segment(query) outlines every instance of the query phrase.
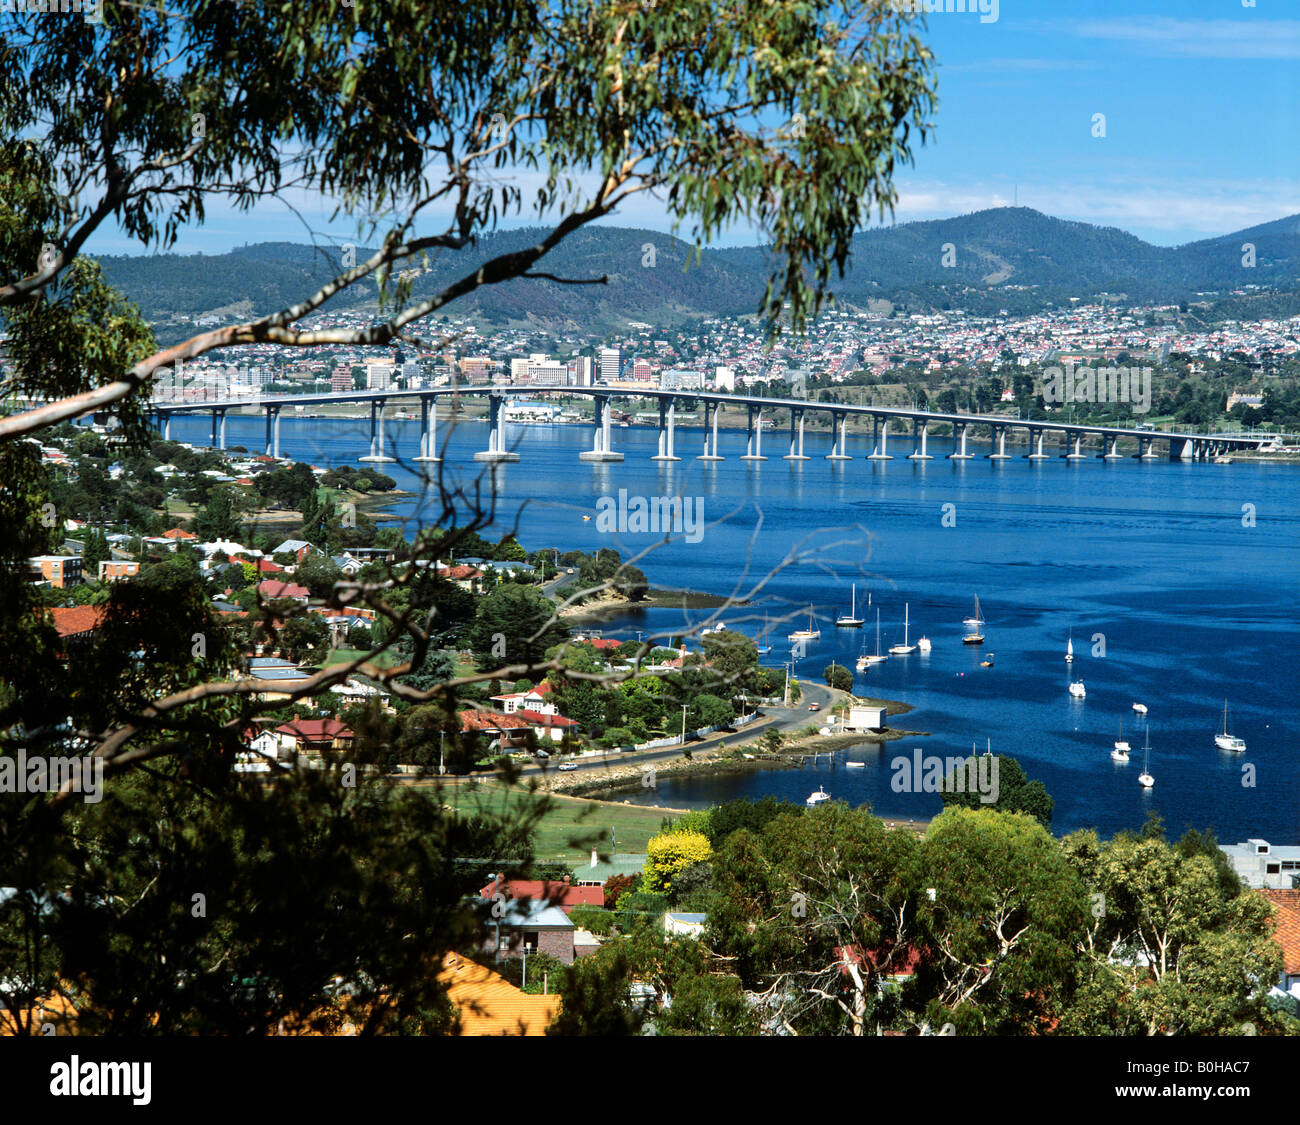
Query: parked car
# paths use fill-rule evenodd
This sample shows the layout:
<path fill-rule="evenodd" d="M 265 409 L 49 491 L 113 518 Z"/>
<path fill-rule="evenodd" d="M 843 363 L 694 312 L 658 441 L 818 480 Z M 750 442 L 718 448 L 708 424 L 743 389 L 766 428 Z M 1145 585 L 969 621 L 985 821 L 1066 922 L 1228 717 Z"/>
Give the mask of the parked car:
<path fill-rule="evenodd" d="M 809 704 L 808 710 L 812 712 L 819 711 L 820 709 L 820 704 L 815 702 Z"/>
<path fill-rule="evenodd" d="M 535 756 L 540 759 L 548 759 L 550 756 L 548 752 L 542 749 L 538 749 Z"/>
<path fill-rule="evenodd" d="M 559 771 L 565 772 L 578 770 L 576 763 L 570 762 L 565 762 L 558 766 Z"/>

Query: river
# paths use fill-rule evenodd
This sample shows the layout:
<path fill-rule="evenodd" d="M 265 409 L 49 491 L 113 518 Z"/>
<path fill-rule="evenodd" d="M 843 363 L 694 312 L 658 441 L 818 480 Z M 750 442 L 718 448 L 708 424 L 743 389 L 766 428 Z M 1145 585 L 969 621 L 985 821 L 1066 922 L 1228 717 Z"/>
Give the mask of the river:
<path fill-rule="evenodd" d="M 1233 465 L 1064 459 L 989 461 L 973 442 L 974 461 L 947 461 L 951 442 L 931 439 L 932 462 L 908 462 L 911 441 L 894 436 L 890 462 L 868 462 L 869 438 L 849 436 L 850 462 L 828 462 L 829 435 L 808 432 L 805 463 L 784 462 L 785 434 L 764 433 L 765 463 L 743 462 L 744 433 L 722 430 L 720 463 L 699 462 L 704 432 L 678 428 L 678 463 L 653 463 L 657 434 L 651 427 L 616 428 L 613 447 L 628 456 L 624 463 L 582 464 L 577 455 L 593 443 L 589 426 L 507 426 L 507 441 L 522 461 L 497 467 L 497 534 L 515 525 L 525 547 L 614 548 L 639 560 L 653 585 L 752 595 L 752 605 L 721 612 L 718 618 L 752 635 L 771 625 L 772 663 L 789 658 L 788 630 L 805 627 L 810 604 L 822 636 L 795 665 L 801 678 L 817 678 L 832 659 L 850 667 L 863 645 L 874 648 L 876 607 L 881 613 L 882 648 L 901 641 L 907 605 L 913 638 L 929 636 L 932 652 L 898 657 L 856 676 L 856 692 L 912 704 L 901 725 L 930 735 L 848 752 L 866 768 L 845 770 L 843 756 L 798 770 L 661 781 L 647 802 L 692 807 L 764 792 L 801 801 L 817 786 L 884 815 L 925 817 L 942 807 L 936 794 L 893 792 L 891 760 L 919 748 L 944 757 L 986 747 L 1014 756 L 1055 797 L 1055 832 L 1091 825 L 1104 835 L 1140 826 L 1148 810 L 1158 811 L 1172 835 L 1189 826 L 1214 829 L 1223 843 L 1261 837 L 1276 843 L 1300 843 L 1300 756 L 1297 669 L 1300 658 L 1300 482 L 1295 465 L 1236 461 Z M 607 530 L 595 516 L 602 496 L 614 505 L 622 489 L 627 497 L 684 496 L 702 509 L 703 525 L 662 545 L 662 535 Z M 294 418 L 283 416 L 280 452 L 319 465 L 357 462 L 368 446 L 368 423 Z M 469 487 L 487 471 L 470 456 L 486 446 L 486 424 L 469 423 L 439 431 L 446 448 L 445 479 Z M 607 622 L 605 636 L 675 632 L 710 615 L 651 608 Z M 986 619 L 984 651 L 997 654 L 990 670 L 960 638 L 977 593 Z M 261 418 L 230 416 L 227 442 L 260 451 L 265 435 Z M 408 459 L 418 451 L 418 422 L 389 422 L 389 452 Z M 1224 754 L 1212 744 L 1227 699 L 1232 732 L 1246 740 L 1246 754 Z M 1138 787 L 1144 735 L 1133 701 L 1148 705 L 1152 790 Z M 173 421 L 172 437 L 207 444 L 211 423 L 199 415 Z M 865 629 L 835 629 L 833 617 L 848 610 L 854 582 Z M 1121 724 L 1134 753 L 1126 766 L 1108 758 Z M 383 467 L 406 490 L 422 487 L 413 465 Z M 418 498 L 396 509 L 414 521 L 435 508 Z M 1086 700 L 1073 702 L 1066 690 L 1071 677 L 1086 683 Z M 1077 657 L 1071 667 L 1063 659 L 1069 635 Z"/>

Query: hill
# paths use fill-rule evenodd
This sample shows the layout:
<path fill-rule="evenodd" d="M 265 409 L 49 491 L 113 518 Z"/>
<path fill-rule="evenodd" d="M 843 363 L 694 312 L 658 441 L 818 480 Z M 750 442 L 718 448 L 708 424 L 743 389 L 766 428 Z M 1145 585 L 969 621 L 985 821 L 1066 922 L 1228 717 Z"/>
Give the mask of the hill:
<path fill-rule="evenodd" d="M 1075 298 L 1118 293 L 1134 301 L 1178 301 L 1209 290 L 1225 296 L 1248 284 L 1285 290 L 1300 289 L 1300 216 L 1293 216 L 1227 235 L 1171 248 L 1153 246 L 1119 229 L 1057 219 L 1028 208 L 1007 207 L 951 218 L 871 229 L 855 236 L 849 270 L 832 287 L 838 303 L 858 307 L 882 298 L 912 310 L 965 307 L 973 311 L 1031 312 Z M 580 231 L 547 256 L 541 269 L 568 278 L 607 277 L 606 285 L 566 285 L 544 280 L 518 280 L 474 293 L 448 312 L 492 324 L 527 324 L 555 331 L 616 328 L 630 320 L 669 325 L 698 317 L 751 313 L 757 308 L 769 267 L 763 248 L 707 250 L 696 262 L 689 245 L 662 232 L 593 226 Z M 340 260 L 337 247 L 262 242 L 219 255 L 167 255 L 103 258 L 107 276 L 156 323 L 189 322 L 208 313 L 224 320 L 272 311 L 297 299 L 328 278 Z M 532 244 L 539 230 L 524 228 L 491 234 L 467 251 L 439 253 L 414 284 L 416 297 L 433 292 L 496 255 Z M 331 307 L 362 307 L 376 303 L 373 285 L 343 293 Z M 1243 266 L 1244 243 L 1255 246 L 1255 267 Z"/>

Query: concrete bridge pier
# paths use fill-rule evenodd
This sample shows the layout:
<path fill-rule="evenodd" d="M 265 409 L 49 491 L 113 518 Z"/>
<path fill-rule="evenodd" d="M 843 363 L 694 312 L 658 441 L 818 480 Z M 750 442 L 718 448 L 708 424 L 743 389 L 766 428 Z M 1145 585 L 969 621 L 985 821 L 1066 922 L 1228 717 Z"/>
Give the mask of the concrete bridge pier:
<path fill-rule="evenodd" d="M 790 414 L 790 443 L 789 452 L 783 459 L 794 461 L 801 461 L 810 459 L 804 453 L 804 416 L 802 411 L 792 408 Z"/>
<path fill-rule="evenodd" d="M 825 459 L 835 461 L 846 461 L 851 459 L 846 452 L 847 422 L 848 414 L 842 414 L 837 417 L 832 412 L 832 420 L 833 444 L 831 453 L 827 454 Z"/>
<path fill-rule="evenodd" d="M 172 418 L 172 414 L 170 412 L 164 416 L 163 423 L 163 434 L 164 440 L 170 441 L 170 430 Z"/>
<path fill-rule="evenodd" d="M 266 404 L 266 439 L 265 454 L 278 459 L 280 455 L 280 406 L 275 404 Z"/>
<path fill-rule="evenodd" d="M 1134 456 L 1140 460 L 1153 460 L 1158 459 L 1158 454 L 1155 453 L 1153 447 L 1154 443 L 1150 438 L 1139 439 L 1139 453 Z"/>
<path fill-rule="evenodd" d="M 655 461 L 681 461 L 674 453 L 675 419 L 675 400 L 660 398 L 659 403 L 659 420 L 658 453 L 651 458 Z"/>
<path fill-rule="evenodd" d="M 370 435 L 370 453 L 357 459 L 366 463 L 392 463 L 395 459 L 386 455 L 384 449 L 384 439 L 382 415 L 386 399 L 371 400 Z"/>
<path fill-rule="evenodd" d="M 713 402 L 705 402 L 705 437 L 704 452 L 696 459 L 710 463 L 724 459 L 717 454 L 718 444 L 718 417 L 721 407 L 719 403 Z"/>
<path fill-rule="evenodd" d="M 226 409 L 214 409 L 212 416 L 212 448 L 226 449 Z"/>
<path fill-rule="evenodd" d="M 999 426 L 994 429 L 996 429 L 996 451 L 989 454 L 987 459 L 998 460 L 1010 459 L 1010 455 L 1006 454 L 1005 449 L 1006 426 Z"/>
<path fill-rule="evenodd" d="M 1195 459 L 1195 445 L 1193 439 L 1189 438 L 1170 440 L 1170 460 L 1176 460 L 1189 461 Z"/>
<path fill-rule="evenodd" d="M 1105 446 L 1105 452 L 1099 455 L 1101 459 L 1109 461 L 1120 459 L 1117 449 L 1118 438 L 1112 435 Z M 1106 438 L 1102 440 L 1106 443 Z"/>
<path fill-rule="evenodd" d="M 1082 434 L 1076 433 L 1073 438 L 1073 443 L 1072 452 L 1066 455 L 1067 461 L 1076 461 L 1085 459 L 1085 455 L 1081 451 Z M 1068 433 L 1066 439 L 1069 440 Z"/>
<path fill-rule="evenodd" d="M 967 425 L 962 424 L 955 426 L 955 432 L 958 444 L 954 452 L 948 455 L 949 459 L 960 460 L 973 459 L 973 455 L 967 452 Z"/>
<path fill-rule="evenodd" d="M 893 458 L 887 452 L 887 445 L 889 418 L 873 415 L 873 451 L 866 459 L 875 460 L 888 460 Z"/>
<path fill-rule="evenodd" d="M 762 414 L 762 409 L 751 405 L 747 409 L 747 442 L 746 453 L 740 458 L 744 461 L 764 461 L 768 459 L 761 454 Z"/>
<path fill-rule="evenodd" d="M 913 460 L 926 460 L 933 459 L 927 452 L 928 422 L 914 420 L 914 452 L 907 458 Z M 917 440 L 919 430 L 919 444 Z"/>
<path fill-rule="evenodd" d="M 1032 461 L 1048 460 L 1048 456 L 1043 452 L 1044 430 L 1041 428 L 1035 431 L 1035 437 L 1034 452 L 1028 455 L 1028 459 Z"/>
<path fill-rule="evenodd" d="M 595 423 L 592 450 L 581 452 L 579 456 L 581 461 L 594 462 L 620 462 L 624 460 L 624 454 L 612 450 L 611 425 L 611 415 L 607 396 L 597 396 L 593 399 L 595 410 Z"/>
<path fill-rule="evenodd" d="M 441 459 L 437 452 L 437 403 L 426 397 L 420 397 L 421 413 L 421 430 L 419 454 L 413 459 L 417 462 L 439 462 Z"/>
<path fill-rule="evenodd" d="M 489 393 L 489 439 L 488 450 L 474 453 L 474 460 L 480 462 L 498 463 L 519 461 L 519 455 L 505 448 L 504 428 L 502 414 L 504 396 Z"/>

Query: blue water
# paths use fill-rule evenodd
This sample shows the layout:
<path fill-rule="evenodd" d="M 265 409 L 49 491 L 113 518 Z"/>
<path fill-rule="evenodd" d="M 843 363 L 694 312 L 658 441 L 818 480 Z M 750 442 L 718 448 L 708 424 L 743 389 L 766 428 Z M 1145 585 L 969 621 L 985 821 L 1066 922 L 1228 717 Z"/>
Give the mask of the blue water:
<path fill-rule="evenodd" d="M 835 796 L 895 816 L 929 816 L 941 808 L 937 795 L 894 793 L 889 762 L 917 747 L 945 757 L 986 747 L 1013 755 L 1056 798 L 1055 831 L 1092 825 L 1104 835 L 1141 824 L 1148 809 L 1159 812 L 1171 832 L 1211 826 L 1225 842 L 1257 837 L 1300 843 L 1300 751 L 1296 669 L 1300 664 L 1300 467 L 1279 464 L 1064 461 L 989 461 L 949 462 L 950 443 L 931 440 L 932 462 L 909 462 L 910 439 L 893 438 L 891 463 L 868 462 L 869 439 L 849 437 L 850 462 L 829 462 L 830 436 L 808 432 L 805 463 L 785 463 L 786 436 L 764 434 L 765 463 L 743 463 L 744 435 L 722 431 L 720 464 L 698 463 L 703 431 L 678 429 L 676 464 L 652 463 L 657 432 L 640 426 L 613 431 L 623 464 L 581 464 L 576 454 L 592 445 L 589 427 L 519 425 L 506 434 L 522 461 L 496 469 L 498 533 L 515 525 L 525 547 L 614 548 L 638 560 L 654 585 L 754 596 L 753 605 L 721 612 L 719 619 L 754 635 L 771 622 L 772 664 L 789 658 L 785 632 L 805 625 L 811 602 L 823 636 L 795 667 L 801 678 L 817 678 L 832 659 L 851 667 L 863 643 L 874 646 L 875 607 L 881 608 L 882 649 L 902 639 L 904 603 L 910 604 L 912 637 L 929 636 L 934 651 L 890 660 L 855 676 L 858 693 L 904 701 L 916 708 L 896 724 L 930 735 L 848 752 L 868 766 L 846 772 L 842 762 L 729 777 L 660 781 L 654 803 L 691 807 L 768 792 L 800 801 L 821 783 Z M 597 530 L 596 501 L 623 488 L 632 495 L 701 497 L 706 524 L 697 543 Z M 368 423 L 286 418 L 281 427 L 281 453 L 320 464 L 355 463 L 368 447 Z M 470 456 L 486 446 L 486 425 L 472 423 L 439 432 L 447 447 L 443 480 L 470 488 L 487 471 Z M 632 613 L 605 624 L 605 635 L 672 634 L 711 615 L 659 609 Z M 959 643 L 975 594 L 980 596 L 994 669 L 979 669 L 980 652 Z M 1148 704 L 1154 790 L 1138 787 L 1143 730 L 1131 702 Z M 259 451 L 265 438 L 261 419 L 231 417 L 227 441 Z M 389 422 L 389 452 L 408 459 L 418 450 L 418 422 Z M 1246 755 L 1225 755 L 1212 745 L 1227 697 L 1232 731 L 1248 743 Z M 857 582 L 862 630 L 836 630 L 833 617 L 848 610 L 851 582 Z M 199 417 L 174 421 L 172 437 L 207 442 L 210 423 Z M 1126 766 L 1107 756 L 1121 724 L 1135 751 Z M 413 466 L 385 466 L 404 489 L 422 488 Z M 1084 680 L 1088 698 L 1074 703 L 1065 691 L 1070 677 Z M 399 509 L 414 522 L 435 506 L 416 500 Z M 1077 658 L 1071 667 L 1062 659 L 1070 630 Z"/>

